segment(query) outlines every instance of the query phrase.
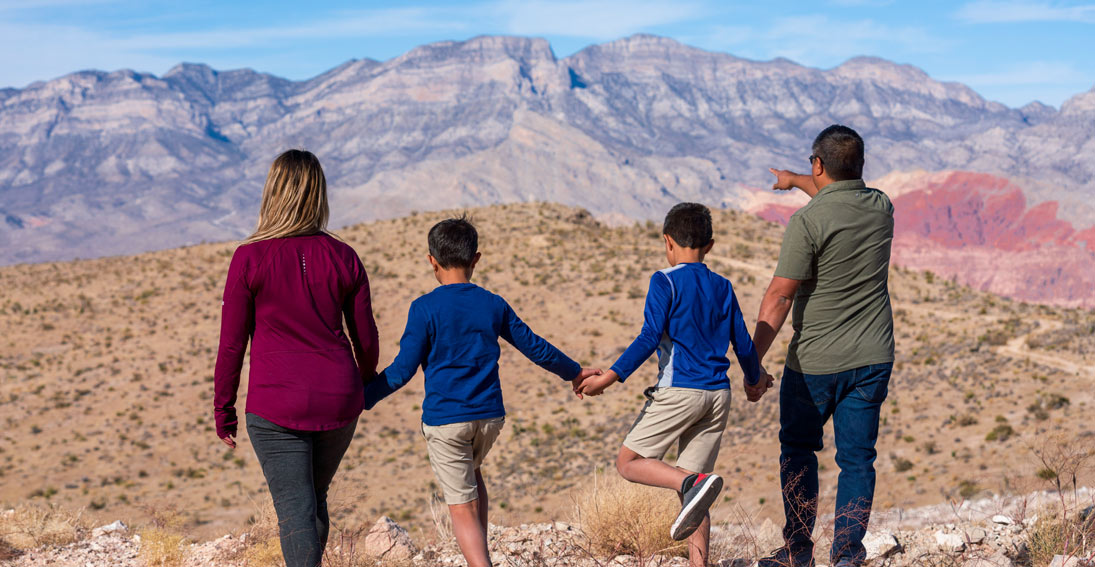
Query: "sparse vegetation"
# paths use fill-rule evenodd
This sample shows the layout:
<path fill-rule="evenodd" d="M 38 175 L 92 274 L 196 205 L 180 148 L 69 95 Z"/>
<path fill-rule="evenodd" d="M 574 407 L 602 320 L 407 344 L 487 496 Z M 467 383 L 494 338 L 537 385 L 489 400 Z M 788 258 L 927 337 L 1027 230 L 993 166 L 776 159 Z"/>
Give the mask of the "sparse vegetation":
<path fill-rule="evenodd" d="M 613 474 L 595 473 L 587 484 L 588 488 L 578 496 L 576 511 L 577 519 L 593 551 L 607 557 L 624 554 L 647 558 L 655 554 L 683 553 L 685 549 L 683 543 L 673 541 L 665 527 L 671 524 L 679 509 L 679 504 L 670 491 L 633 484 Z"/>

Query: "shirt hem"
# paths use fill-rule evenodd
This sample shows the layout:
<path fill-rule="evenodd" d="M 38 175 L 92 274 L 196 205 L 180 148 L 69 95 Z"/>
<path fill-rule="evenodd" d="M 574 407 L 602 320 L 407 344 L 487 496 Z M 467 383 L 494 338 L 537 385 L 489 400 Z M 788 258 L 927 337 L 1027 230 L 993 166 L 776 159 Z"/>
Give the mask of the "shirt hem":
<path fill-rule="evenodd" d="M 308 424 L 300 422 L 269 417 L 261 412 L 248 409 L 244 414 L 253 414 L 274 424 L 284 428 L 302 431 L 328 431 L 342 428 L 358 420 L 361 412 L 359 412 L 354 417 L 334 422 L 325 422 L 321 424 Z"/>
<path fill-rule="evenodd" d="M 815 369 L 813 368 L 807 369 L 800 364 L 798 369 L 790 363 L 786 363 L 787 367 L 801 374 L 820 375 L 840 373 L 876 364 L 894 363 L 896 358 L 892 356 L 884 359 L 870 360 L 861 362 L 857 362 L 852 365 L 839 367 L 833 370 L 825 369 Z"/>
<path fill-rule="evenodd" d="M 422 423 L 431 427 L 476 421 L 484 419 L 490 419 L 506 416 L 505 409 L 500 410 L 494 410 L 471 414 L 464 414 L 456 416 L 451 416 L 439 417 L 435 419 L 424 414 L 422 418 Z"/>

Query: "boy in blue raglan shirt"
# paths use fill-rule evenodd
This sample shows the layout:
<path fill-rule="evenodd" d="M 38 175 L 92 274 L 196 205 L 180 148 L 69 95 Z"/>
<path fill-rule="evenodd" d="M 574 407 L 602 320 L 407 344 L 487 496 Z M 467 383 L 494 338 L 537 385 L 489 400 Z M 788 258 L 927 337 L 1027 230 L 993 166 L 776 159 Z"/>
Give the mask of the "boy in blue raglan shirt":
<path fill-rule="evenodd" d="M 730 400 L 727 351 L 731 345 L 745 376 L 745 388 L 751 402 L 758 400 L 770 378 L 761 368 L 731 283 L 701 262 L 713 246 L 711 214 L 704 205 L 684 202 L 673 207 L 665 218 L 663 233 L 669 267 L 652 275 L 646 299 L 642 331 L 608 371 L 574 384 L 576 393 L 596 396 L 616 380 L 622 382 L 657 350 L 659 362 L 658 383 L 644 392 L 648 400 L 625 439 L 615 463 L 620 474 L 629 481 L 677 490 L 682 500 L 682 509 L 671 528 L 671 536 L 676 540 L 688 539 L 692 565 L 707 565 L 710 522 L 707 513 L 722 487 L 722 478 L 712 473 L 729 413 Z M 674 442 L 680 446 L 675 468 L 661 460 Z"/>
<path fill-rule="evenodd" d="M 365 390 L 366 410 L 407 383 L 422 366 L 425 377 L 425 398 L 423 403 L 422 426 L 431 464 L 448 505 L 457 542 L 470 567 L 490 567 L 487 543 L 487 491 L 479 468 L 503 427 L 505 412 L 498 372 L 499 338 L 505 339 L 533 362 L 567 381 L 580 381 L 601 371 L 585 369 L 535 333 L 520 319 L 504 299 L 469 282 L 479 257 L 477 230 L 465 218 L 441 220 L 428 233 L 429 261 L 440 286 L 412 302 L 397 358 Z"/>

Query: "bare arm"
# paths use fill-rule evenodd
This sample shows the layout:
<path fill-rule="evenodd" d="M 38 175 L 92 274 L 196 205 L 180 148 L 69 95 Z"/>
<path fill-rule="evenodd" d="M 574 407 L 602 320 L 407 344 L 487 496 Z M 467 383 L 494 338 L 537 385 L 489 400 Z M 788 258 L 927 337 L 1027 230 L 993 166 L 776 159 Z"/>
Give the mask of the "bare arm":
<path fill-rule="evenodd" d="M 753 340 L 759 359 L 763 359 L 783 324 L 792 306 L 793 298 L 802 281 L 774 276 L 762 300 L 755 330 L 753 336 Z"/>
<path fill-rule="evenodd" d="M 769 171 L 776 176 L 776 181 L 773 185 L 772 189 L 784 191 L 796 188 L 801 190 L 812 198 L 817 194 L 818 189 L 810 175 L 799 174 L 786 170 L 777 170 L 769 167 Z"/>

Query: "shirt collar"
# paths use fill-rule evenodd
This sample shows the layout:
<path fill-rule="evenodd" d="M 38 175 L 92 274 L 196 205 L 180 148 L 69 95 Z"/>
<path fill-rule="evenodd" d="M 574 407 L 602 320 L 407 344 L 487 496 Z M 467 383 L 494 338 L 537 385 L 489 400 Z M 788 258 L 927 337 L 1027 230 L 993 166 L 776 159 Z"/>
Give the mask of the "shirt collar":
<path fill-rule="evenodd" d="M 851 180 L 835 181 L 827 185 L 819 190 L 818 195 L 825 193 L 848 190 L 862 190 L 866 188 L 865 182 L 861 179 Z"/>

